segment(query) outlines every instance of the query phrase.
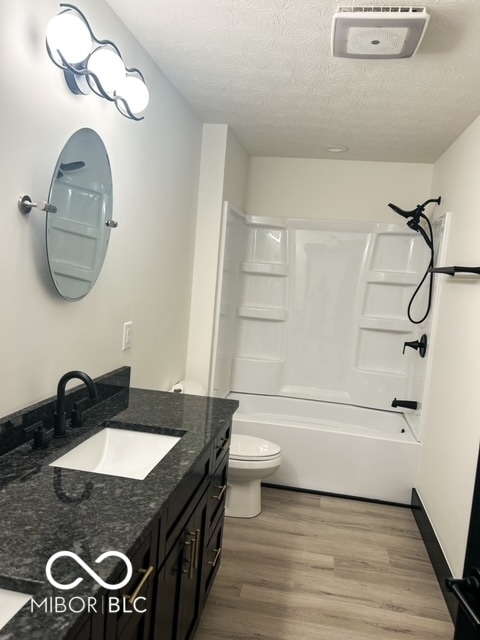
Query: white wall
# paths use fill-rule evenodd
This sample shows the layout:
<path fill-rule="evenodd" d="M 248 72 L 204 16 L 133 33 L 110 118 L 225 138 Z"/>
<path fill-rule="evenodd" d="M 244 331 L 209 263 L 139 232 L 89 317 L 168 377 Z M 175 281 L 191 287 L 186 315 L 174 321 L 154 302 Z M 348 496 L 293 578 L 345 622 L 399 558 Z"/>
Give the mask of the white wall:
<path fill-rule="evenodd" d="M 227 130 L 225 169 L 223 195 L 223 199 L 228 201 L 230 205 L 243 211 L 245 204 L 245 196 L 248 168 L 248 157 L 245 151 L 235 136 L 230 129 Z"/>
<path fill-rule="evenodd" d="M 480 280 L 443 277 L 445 280 L 440 298 L 435 345 L 431 354 L 432 368 L 430 384 L 424 407 L 425 433 L 418 490 L 455 576 L 462 575 L 480 436 L 480 405 L 479 401 L 480 375 Z M 468 128 L 434 165 L 432 191 L 433 196 L 442 195 L 441 211 L 452 211 L 450 238 L 447 247 L 447 264 L 479 266 L 480 258 L 480 218 L 479 214 L 480 192 L 480 117 Z"/>
<path fill-rule="evenodd" d="M 215 305 L 215 301 L 221 231 L 223 201 L 227 200 L 237 207 L 243 209 L 248 160 L 246 152 L 226 125 L 214 124 L 205 124 L 203 130 L 202 151 L 200 172 L 193 284 L 186 377 L 199 382 L 207 389 L 209 386 Z"/>
<path fill-rule="evenodd" d="M 150 91 L 150 104 L 142 122 L 133 122 L 120 115 L 112 104 L 93 95 L 77 97 L 68 91 L 61 72 L 48 58 L 44 44 L 46 24 L 60 9 L 57 1 L 4 0 L 0 5 L 0 47 L 5 64 L 1 76 L 2 104 L 0 138 L 3 165 L 0 174 L 2 232 L 0 236 L 0 297 L 2 304 L 0 362 L 1 416 L 55 394 L 58 378 L 68 369 L 82 369 L 94 377 L 122 365 L 132 365 L 133 385 L 164 389 L 184 375 L 191 289 L 195 221 L 202 125 L 118 18 L 103 0 L 83 0 L 82 8 L 97 35 L 115 40 L 129 66 L 137 66 L 144 72 Z M 25 217 L 17 209 L 17 197 L 28 193 L 33 200 L 46 199 L 57 158 L 70 134 L 82 127 L 95 128 L 106 144 L 112 167 L 114 191 L 114 218 L 120 225 L 113 232 L 102 273 L 92 292 L 83 300 L 71 304 L 61 299 L 51 284 L 45 254 L 44 213 L 35 210 Z M 133 320 L 133 348 L 129 351 L 121 352 L 123 322 Z"/>
<path fill-rule="evenodd" d="M 254 157 L 250 159 L 244 212 L 255 215 L 307 218 L 361 220 L 385 222 L 398 222 L 398 217 L 386 206 L 390 201 L 405 209 L 409 209 L 426 200 L 430 192 L 432 165 L 424 164 L 390 163 L 288 158 Z"/>

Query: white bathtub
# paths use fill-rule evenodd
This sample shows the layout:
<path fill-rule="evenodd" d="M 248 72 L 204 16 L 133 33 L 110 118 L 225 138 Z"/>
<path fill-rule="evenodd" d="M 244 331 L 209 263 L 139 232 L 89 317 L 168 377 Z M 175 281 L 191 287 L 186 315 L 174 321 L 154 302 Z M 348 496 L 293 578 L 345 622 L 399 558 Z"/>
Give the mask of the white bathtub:
<path fill-rule="evenodd" d="M 416 484 L 421 445 L 415 439 L 403 415 L 395 412 L 383 411 L 348 405 L 293 398 L 236 393 L 231 393 L 228 397 L 239 401 L 240 405 L 233 419 L 233 432 L 261 437 L 277 443 L 282 448 L 283 460 L 280 469 L 265 481 L 272 484 L 331 493 L 410 504 L 411 490 Z"/>

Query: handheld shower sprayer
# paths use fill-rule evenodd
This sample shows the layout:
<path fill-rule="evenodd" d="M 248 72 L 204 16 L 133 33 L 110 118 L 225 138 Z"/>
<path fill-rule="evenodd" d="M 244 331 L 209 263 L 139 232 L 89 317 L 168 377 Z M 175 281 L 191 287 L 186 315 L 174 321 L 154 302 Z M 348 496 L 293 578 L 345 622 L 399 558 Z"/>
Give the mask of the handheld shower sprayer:
<path fill-rule="evenodd" d="M 411 229 L 421 233 L 427 245 L 432 249 L 433 239 L 432 235 L 428 236 L 425 231 L 420 225 L 420 219 L 424 219 L 429 224 L 428 218 L 424 215 L 425 208 L 428 204 L 433 203 L 441 204 L 441 196 L 435 199 L 429 199 L 421 205 L 420 204 L 414 209 L 410 211 L 406 211 L 391 203 L 388 206 L 396 213 L 407 219 L 408 219 L 407 224 Z"/>
<path fill-rule="evenodd" d="M 424 212 L 427 205 L 431 203 L 441 204 L 441 197 L 428 199 L 422 205 L 418 204 L 415 209 L 407 211 L 402 209 L 393 203 L 387 205 L 396 213 L 407 219 L 407 226 L 413 230 L 421 234 L 430 251 L 430 260 L 427 270 L 413 294 L 408 305 L 407 314 L 410 321 L 415 324 L 421 324 L 427 317 L 431 307 L 433 284 L 433 273 L 431 270 L 434 265 L 434 246 L 433 229 L 429 219 Z M 414 300 L 422 286 L 429 273 L 430 273 L 430 278 L 427 307 L 425 313 L 420 319 L 416 320 L 412 318 L 411 310 Z M 419 220 L 424 220 L 426 224 L 427 230 L 422 227 Z"/>
<path fill-rule="evenodd" d="M 417 205 L 417 207 L 410 211 L 406 211 L 402 209 L 396 205 L 391 203 L 388 204 L 389 207 L 398 214 L 406 218 L 420 218 L 424 211 L 427 204 L 434 203 L 441 204 L 441 196 L 435 199 L 429 199 L 421 205 Z"/>
<path fill-rule="evenodd" d="M 396 213 L 406 218 L 407 218 L 411 217 L 415 215 L 417 211 L 418 205 L 417 208 L 411 211 L 406 211 L 402 209 L 396 205 L 392 203 L 389 203 L 388 206 Z"/>

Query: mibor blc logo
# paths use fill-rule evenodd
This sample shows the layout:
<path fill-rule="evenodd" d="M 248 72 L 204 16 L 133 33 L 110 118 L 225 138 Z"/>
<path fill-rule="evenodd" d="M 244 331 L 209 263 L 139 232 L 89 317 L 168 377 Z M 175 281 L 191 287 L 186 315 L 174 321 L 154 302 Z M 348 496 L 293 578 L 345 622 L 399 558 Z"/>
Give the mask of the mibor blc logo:
<path fill-rule="evenodd" d="M 108 551 L 103 553 L 95 559 L 94 563 L 98 564 L 109 557 L 117 557 L 123 560 L 127 568 L 127 575 L 120 583 L 114 584 L 110 584 L 106 582 L 96 573 L 76 554 L 70 551 L 59 551 L 51 556 L 46 565 L 46 576 L 50 583 L 55 587 L 61 590 L 69 590 L 74 588 L 83 581 L 83 577 L 78 577 L 72 582 L 66 585 L 58 582 L 53 577 L 51 571 L 53 565 L 57 559 L 64 557 L 72 558 L 76 562 L 100 585 L 105 588 L 111 590 L 120 589 L 128 584 L 132 576 L 133 571 L 131 563 L 127 556 L 120 552 L 116 551 Z"/>
<path fill-rule="evenodd" d="M 31 612 L 40 609 L 48 613 L 62 614 L 66 612 L 81 613 L 85 612 L 92 613 L 100 612 L 105 613 L 145 613 L 147 609 L 139 607 L 145 606 L 146 598 L 139 596 L 132 602 L 123 596 L 118 597 L 110 595 L 100 597 L 90 596 L 73 596 L 67 599 L 63 596 L 47 597 L 38 602 L 32 597 L 31 602 Z M 52 567 L 59 558 L 71 558 L 98 584 L 109 591 L 121 589 L 129 583 L 133 573 L 132 565 L 128 557 L 117 551 L 107 551 L 97 557 L 94 561 L 97 565 L 110 557 L 116 557 L 121 559 L 126 567 L 126 575 L 119 583 L 111 584 L 105 581 L 75 553 L 70 551 L 59 551 L 50 557 L 45 567 L 46 576 L 51 585 L 60 590 L 65 591 L 74 589 L 83 581 L 83 577 L 79 576 L 68 584 L 59 583 L 52 575 Z"/>

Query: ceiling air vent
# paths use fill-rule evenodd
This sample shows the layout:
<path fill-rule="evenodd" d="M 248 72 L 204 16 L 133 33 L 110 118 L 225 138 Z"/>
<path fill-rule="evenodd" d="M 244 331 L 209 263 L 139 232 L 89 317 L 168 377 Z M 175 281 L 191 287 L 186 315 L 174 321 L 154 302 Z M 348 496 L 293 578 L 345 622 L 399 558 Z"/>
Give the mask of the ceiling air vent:
<path fill-rule="evenodd" d="M 424 7 L 386 6 L 375 6 L 359 7 L 339 7 L 333 17 L 332 32 L 332 54 L 338 57 L 384 59 L 410 57 L 415 54 L 422 40 L 430 18 Z"/>

